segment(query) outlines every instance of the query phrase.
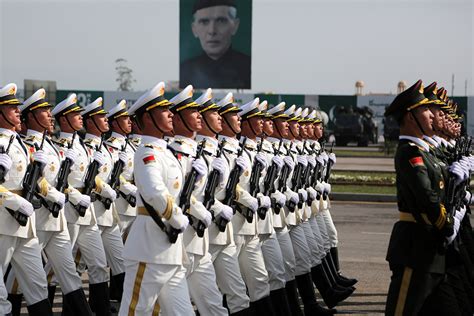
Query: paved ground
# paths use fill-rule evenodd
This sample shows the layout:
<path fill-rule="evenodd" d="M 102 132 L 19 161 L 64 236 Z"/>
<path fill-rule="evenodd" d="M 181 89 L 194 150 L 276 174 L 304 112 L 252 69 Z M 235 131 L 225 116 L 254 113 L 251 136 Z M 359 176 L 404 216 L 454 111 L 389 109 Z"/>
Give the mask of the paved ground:
<path fill-rule="evenodd" d="M 394 203 L 377 203 L 333 202 L 331 213 L 338 229 L 340 243 L 339 250 L 342 269 L 345 275 L 358 278 L 357 289 L 351 297 L 337 307 L 341 315 L 378 315 L 383 314 L 390 275 L 387 264 L 384 259 L 392 226 L 398 214 Z M 61 304 L 61 296 L 58 289 L 54 308 L 56 313 L 60 316 Z M 86 295 L 88 291 L 85 283 Z M 23 309 L 25 316 L 27 309 Z"/>
<path fill-rule="evenodd" d="M 395 171 L 394 164 L 394 158 L 373 157 L 375 158 L 359 157 L 337 157 L 336 163 L 334 166 L 334 170 L 349 170 L 372 171 L 388 171 L 393 172 Z"/>

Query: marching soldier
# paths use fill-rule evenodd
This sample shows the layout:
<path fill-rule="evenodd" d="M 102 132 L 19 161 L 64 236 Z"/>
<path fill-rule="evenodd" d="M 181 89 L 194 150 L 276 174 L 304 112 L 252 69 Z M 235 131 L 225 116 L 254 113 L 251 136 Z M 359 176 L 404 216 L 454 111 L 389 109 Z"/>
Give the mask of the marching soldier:
<path fill-rule="evenodd" d="M 445 260 L 444 241 L 450 239 L 455 233 L 453 227 L 453 217 L 447 213 L 443 201 L 444 178 L 440 166 L 432 161 L 429 157 L 429 146 L 422 140 L 422 136 L 432 131 L 433 116 L 426 104 L 430 102 L 423 94 L 424 90 L 421 79 L 412 86 L 398 95 L 387 109 L 385 115 L 393 115 L 400 124 L 400 139 L 395 158 L 395 164 L 397 175 L 397 192 L 400 220 L 394 225 L 388 249 L 387 258 L 392 272 L 392 276 L 387 299 L 386 315 L 409 315 L 422 313 L 426 307 L 425 303 L 441 283 L 445 272 Z M 454 217 L 460 220 L 465 214 L 457 210 Z"/>
<path fill-rule="evenodd" d="M 203 150 L 203 143 L 198 145 L 193 136 L 202 129 L 202 118 L 199 111 L 200 105 L 193 100 L 193 86 L 188 86 L 170 100 L 172 104 L 174 136 L 169 145 L 180 164 L 184 179 L 189 182 L 189 174 L 194 171 L 197 176 L 187 197 L 188 192 L 182 191 L 191 183 L 184 183 L 179 197 L 180 203 L 189 204 L 188 209 L 183 209 L 191 219 L 192 223 L 183 233 L 183 239 L 189 263 L 185 265 L 187 269 L 187 280 L 191 298 L 200 313 L 204 315 L 227 315 L 227 311 L 222 305 L 222 296 L 217 287 L 216 276 L 209 251 L 209 241 L 208 228 L 212 222 L 212 214 L 203 206 L 204 194 L 208 172 L 208 168 L 204 159 L 197 154 L 198 146 Z M 203 227 L 199 228 L 197 223 L 202 223 Z"/>
<path fill-rule="evenodd" d="M 184 249 L 182 232 L 187 228 L 189 222 L 175 199 L 182 187 L 184 179 L 177 159 L 167 147 L 164 134 L 173 131 L 173 115 L 169 108 L 172 104 L 164 97 L 164 83 L 161 82 L 143 95 L 129 110 L 130 115 L 135 115 L 135 119 L 142 131 L 142 143 L 136 151 L 134 159 L 134 177 L 137 188 L 137 216 L 130 230 L 124 249 L 123 256 L 126 270 L 123 295 L 119 315 L 149 315 L 154 312 L 164 315 L 190 315 L 194 314 L 191 304 L 186 279 L 186 270 L 183 266 Z"/>
<path fill-rule="evenodd" d="M 11 261 L 11 267 L 15 270 L 16 278 L 23 292 L 27 305 L 29 315 L 53 315 L 48 298 L 46 275 L 43 268 L 41 254 L 41 247 L 37 237 L 35 223 L 35 215 L 33 205 L 23 197 L 25 193 L 22 184 L 31 156 L 28 150 L 15 130 L 20 127 L 21 120 L 19 107 L 21 103 L 16 97 L 17 86 L 12 83 L 0 88 L 0 144 L 3 149 L 0 155 L 0 169 L 2 174 L 0 178 L 1 207 L 0 216 L 0 271 L 3 275 L 8 273 L 8 265 Z M 11 311 L 11 305 L 7 300 L 7 293 L 2 277 L 0 283 L 0 313 L 8 315 Z M 33 161 L 40 164 L 41 169 L 48 163 L 46 155 L 41 150 L 32 155 Z M 37 184 L 32 182 L 33 187 Z"/>
<path fill-rule="evenodd" d="M 133 159 L 137 146 L 130 140 L 126 137 L 132 132 L 132 125 L 130 117 L 127 111 L 125 100 L 121 100 L 117 105 L 110 110 L 107 116 L 112 133 L 105 143 L 108 151 L 113 155 L 114 165 L 120 160 L 123 164 L 123 168 L 119 177 L 118 196 L 114 204 L 116 210 L 120 219 L 119 224 L 122 235 L 124 239 L 133 221 L 136 217 L 136 207 L 133 205 L 136 198 L 136 188 L 133 177 Z M 111 174 L 111 177 L 115 176 Z"/>
<path fill-rule="evenodd" d="M 103 107 L 101 96 L 93 102 L 85 107 L 82 113 L 86 134 L 84 139 L 84 143 L 91 156 L 97 151 L 103 158 L 103 162 L 100 166 L 96 175 L 94 188 L 96 199 L 93 203 L 94 212 L 101 236 L 111 275 L 110 282 L 110 298 L 120 302 L 123 290 L 124 270 L 122 255 L 123 251 L 123 244 L 115 202 L 117 198 L 117 192 L 110 186 L 111 180 L 111 174 L 114 164 L 114 159 L 110 150 L 103 142 L 104 134 L 109 131 L 108 114 Z M 127 153 L 123 153 L 118 157 L 124 164 L 128 164 L 131 158 Z M 132 186 L 131 190 L 135 190 Z"/>
<path fill-rule="evenodd" d="M 239 142 L 233 137 L 221 136 L 223 141 L 218 145 L 217 134 L 229 135 L 229 125 L 223 126 L 221 114 L 231 117 L 236 117 L 240 109 L 233 103 L 233 96 L 230 92 L 216 105 L 212 100 L 212 90 L 208 88 L 196 101 L 200 106 L 200 112 L 204 123 L 196 138 L 198 142 L 207 141 L 203 153 L 208 166 L 212 167 L 211 172 L 217 171 L 219 175 L 214 193 L 214 202 L 205 200 L 212 199 L 211 193 L 204 192 L 205 197 L 204 204 L 209 203 L 215 222 L 208 227 L 209 235 L 209 251 L 212 257 L 216 275 L 216 282 L 221 292 L 225 295 L 227 306 L 231 315 L 251 315 L 249 304 L 250 300 L 246 293 L 246 288 L 241 274 L 237 256 L 237 249 L 233 237 L 233 229 L 231 220 L 233 216 L 233 209 L 228 205 L 221 203 L 225 198 L 225 189 L 229 179 L 230 167 L 224 152 L 236 149 L 231 145 Z M 220 218 L 223 222 L 223 227 L 218 227 Z M 232 120 L 234 125 L 238 125 L 237 120 Z M 212 181 L 209 175 L 208 182 Z"/>
<path fill-rule="evenodd" d="M 87 265 L 89 280 L 89 299 L 92 310 L 98 315 L 109 315 L 110 311 L 107 264 L 105 252 L 93 207 L 91 205 L 91 196 L 83 194 L 86 184 L 84 180 L 92 159 L 100 165 L 104 162 L 104 157 L 96 152 L 90 154 L 83 142 L 76 134 L 84 126 L 81 114 L 82 109 L 77 103 L 77 98 L 75 94 L 71 94 L 68 98 L 59 103 L 53 108 L 52 113 L 61 130 L 59 137 L 53 140 L 60 155 L 64 157 L 69 148 L 73 149 L 76 155 L 67 180 L 68 185 L 66 190 L 69 202 L 65 204 L 64 210 L 73 249 L 79 249 L 74 256 L 77 265 L 81 259 Z"/>
<path fill-rule="evenodd" d="M 54 128 L 51 112 L 51 105 L 45 100 L 46 94 L 44 89 L 39 89 L 20 106 L 23 120 L 27 128 L 27 132 L 24 141 L 27 145 L 30 152 L 37 152 L 43 143 L 42 150 L 46 156 L 48 163 L 45 167 L 39 186 L 41 199 L 41 206 L 35 211 L 37 235 L 41 247 L 46 255 L 48 262 L 52 268 L 58 280 L 64 295 L 63 308 L 68 315 L 92 315 L 82 288 L 81 278 L 77 275 L 72 253 L 69 234 L 67 230 L 67 224 L 63 210 L 65 202 L 65 195 L 54 187 L 57 183 L 62 158 L 47 133 L 52 134 Z M 72 148 L 65 152 L 65 157 L 75 162 L 76 154 Z M 14 286 L 16 281 L 13 268 L 8 278 Z"/>

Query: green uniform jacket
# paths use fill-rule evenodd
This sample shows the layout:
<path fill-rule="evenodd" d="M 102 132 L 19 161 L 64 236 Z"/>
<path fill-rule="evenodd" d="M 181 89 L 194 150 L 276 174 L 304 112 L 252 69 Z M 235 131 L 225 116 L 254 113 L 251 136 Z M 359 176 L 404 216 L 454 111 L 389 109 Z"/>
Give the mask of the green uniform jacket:
<path fill-rule="evenodd" d="M 407 140 L 400 140 L 395 157 L 397 195 L 399 211 L 412 214 L 414 221 L 401 220 L 396 223 L 393 228 L 386 259 L 392 265 L 400 265 L 423 271 L 434 273 L 445 273 L 445 260 L 444 241 L 446 236 L 452 234 L 452 218 L 448 216 L 442 203 L 443 199 L 445 186 L 443 174 L 440 166 L 429 153 L 420 148 L 414 143 Z"/>

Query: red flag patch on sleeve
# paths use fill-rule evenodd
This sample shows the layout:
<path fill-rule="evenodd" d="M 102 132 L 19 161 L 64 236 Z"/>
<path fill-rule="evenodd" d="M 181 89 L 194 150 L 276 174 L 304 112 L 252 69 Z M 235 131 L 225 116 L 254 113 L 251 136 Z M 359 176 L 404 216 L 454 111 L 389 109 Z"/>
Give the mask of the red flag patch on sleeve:
<path fill-rule="evenodd" d="M 423 166 L 424 166 L 424 164 L 423 160 L 421 156 L 417 156 L 419 157 L 414 157 L 409 160 L 410 163 L 412 167 Z"/>
<path fill-rule="evenodd" d="M 150 155 L 150 156 L 145 157 L 144 156 L 143 161 L 145 165 L 156 162 L 155 157 L 154 155 Z"/>

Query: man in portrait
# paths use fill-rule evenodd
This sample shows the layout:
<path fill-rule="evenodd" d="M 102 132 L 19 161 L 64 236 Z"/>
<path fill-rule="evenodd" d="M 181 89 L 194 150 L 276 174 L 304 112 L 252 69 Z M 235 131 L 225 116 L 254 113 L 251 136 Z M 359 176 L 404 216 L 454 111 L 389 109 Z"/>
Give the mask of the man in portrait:
<path fill-rule="evenodd" d="M 194 5 L 192 10 L 193 18 L 191 25 L 192 32 L 195 38 L 199 39 L 203 53 L 193 58 L 183 61 L 180 66 L 180 86 L 185 86 L 191 84 L 196 88 L 222 88 L 249 89 L 251 84 L 251 57 L 232 48 L 232 40 L 234 35 L 238 32 L 240 21 L 237 14 L 237 8 L 234 0 L 197 0 Z"/>

